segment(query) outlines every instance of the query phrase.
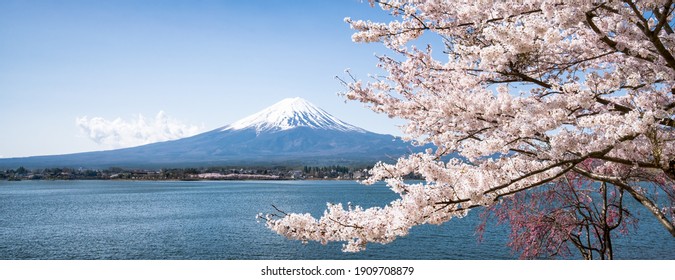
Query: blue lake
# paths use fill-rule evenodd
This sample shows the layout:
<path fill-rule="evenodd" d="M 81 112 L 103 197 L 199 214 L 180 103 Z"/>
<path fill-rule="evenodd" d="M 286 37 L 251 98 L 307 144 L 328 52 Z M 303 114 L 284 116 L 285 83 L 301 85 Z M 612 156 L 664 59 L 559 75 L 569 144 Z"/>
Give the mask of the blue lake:
<path fill-rule="evenodd" d="M 441 226 L 422 226 L 412 229 L 409 235 L 387 245 L 371 244 L 366 251 L 359 253 L 342 253 L 339 242 L 324 246 L 316 243 L 303 244 L 276 235 L 255 219 L 256 213 L 272 211 L 271 203 L 288 212 L 311 212 L 316 216 L 322 213 L 327 202 L 349 202 L 364 206 L 383 206 L 396 197 L 385 185 L 364 186 L 354 182 L 338 181 L 294 181 L 144 182 L 122 181 L 28 181 L 14 182 L 0 181 L 0 259 L 283 259 L 511 259 L 516 258 L 506 246 L 508 233 L 504 227 L 490 227 L 480 244 L 473 231 L 478 222 L 478 211 L 471 212 L 466 218 L 453 220 Z M 653 218 L 644 212 L 638 229 L 628 237 L 614 238 L 615 257 L 621 259 L 675 259 L 675 240 Z"/>

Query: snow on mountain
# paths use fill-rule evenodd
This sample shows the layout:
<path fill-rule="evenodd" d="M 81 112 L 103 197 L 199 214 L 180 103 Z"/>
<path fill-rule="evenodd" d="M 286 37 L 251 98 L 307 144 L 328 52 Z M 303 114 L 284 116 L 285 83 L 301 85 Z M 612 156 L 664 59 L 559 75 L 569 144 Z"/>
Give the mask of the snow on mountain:
<path fill-rule="evenodd" d="M 224 127 L 221 131 L 234 130 L 240 130 L 254 128 L 256 133 L 286 130 L 299 127 L 305 127 L 317 129 L 344 131 L 365 132 L 365 130 L 349 124 L 342 121 L 333 116 L 322 109 L 317 107 L 308 101 L 299 97 L 285 99 L 252 115 L 242 119 Z"/>

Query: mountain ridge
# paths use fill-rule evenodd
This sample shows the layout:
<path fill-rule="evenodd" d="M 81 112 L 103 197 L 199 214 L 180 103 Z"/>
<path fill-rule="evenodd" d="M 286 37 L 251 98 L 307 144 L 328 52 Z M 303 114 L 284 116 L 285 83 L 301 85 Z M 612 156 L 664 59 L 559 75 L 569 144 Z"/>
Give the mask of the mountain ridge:
<path fill-rule="evenodd" d="M 233 123 L 213 130 L 185 138 L 121 149 L 60 155 L 5 159 L 0 159 L 0 168 L 17 168 L 21 166 L 28 168 L 67 167 L 101 168 L 112 167 L 145 168 L 219 166 L 304 165 L 331 165 L 336 164 L 349 165 L 372 164 L 378 161 L 392 161 L 402 155 L 422 149 L 413 146 L 394 136 L 374 133 L 342 121 L 306 100 L 297 97 L 282 100 L 260 111 Z"/>

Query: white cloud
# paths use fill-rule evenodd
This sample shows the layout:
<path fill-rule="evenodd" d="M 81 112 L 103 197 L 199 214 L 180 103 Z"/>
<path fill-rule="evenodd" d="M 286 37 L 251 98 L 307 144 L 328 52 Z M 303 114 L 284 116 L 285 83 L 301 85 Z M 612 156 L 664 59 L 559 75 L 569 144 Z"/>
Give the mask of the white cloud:
<path fill-rule="evenodd" d="M 168 116 L 162 110 L 152 119 L 146 119 L 143 115 L 139 114 L 136 118 L 128 121 L 117 118 L 111 121 L 100 117 L 94 117 L 90 118 L 86 116 L 76 118 L 76 124 L 86 136 L 95 142 L 101 145 L 113 148 L 119 148 L 136 146 L 151 143 L 182 138 L 194 135 L 202 131 L 204 127 L 184 123 Z"/>

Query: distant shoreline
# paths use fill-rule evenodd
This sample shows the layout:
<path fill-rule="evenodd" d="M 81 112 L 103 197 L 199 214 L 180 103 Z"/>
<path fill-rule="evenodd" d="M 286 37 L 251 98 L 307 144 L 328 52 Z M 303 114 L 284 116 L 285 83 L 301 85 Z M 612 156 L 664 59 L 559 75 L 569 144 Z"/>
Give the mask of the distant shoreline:
<path fill-rule="evenodd" d="M 31 170 L 21 167 L 16 169 L 0 170 L 0 181 L 18 181 L 31 180 L 54 181 L 89 180 L 134 181 L 280 181 L 299 180 L 332 181 L 357 181 L 366 179 L 369 173 L 369 169 L 362 167 L 335 166 L 273 167 L 257 167 L 253 168 L 239 167 L 214 167 L 192 168 L 171 168 L 150 170 L 146 169 L 127 169 L 116 167 L 104 169 L 58 168 L 35 169 Z M 421 176 L 410 174 L 403 179 L 420 180 Z"/>
<path fill-rule="evenodd" d="M 368 171 L 362 167 L 350 167 L 334 165 L 332 166 L 309 166 L 291 167 L 287 166 L 267 167 L 216 167 L 182 168 L 140 169 L 113 167 L 102 169 L 64 168 L 29 169 L 22 167 L 16 169 L 0 170 L 0 180 L 14 181 L 23 180 L 127 180 L 150 181 L 172 181 L 229 180 L 355 180 L 365 179 Z"/>
<path fill-rule="evenodd" d="M 319 178 L 296 179 L 286 178 L 269 179 L 255 178 L 243 178 L 221 179 L 106 179 L 92 178 L 88 179 L 84 178 L 79 178 L 77 179 L 0 179 L 0 182 L 4 181 L 7 182 L 39 181 L 110 181 L 133 182 L 153 181 L 162 182 L 162 181 L 169 182 L 189 182 L 193 181 L 197 182 L 204 181 L 202 182 L 232 181 L 360 181 L 356 179 Z"/>

